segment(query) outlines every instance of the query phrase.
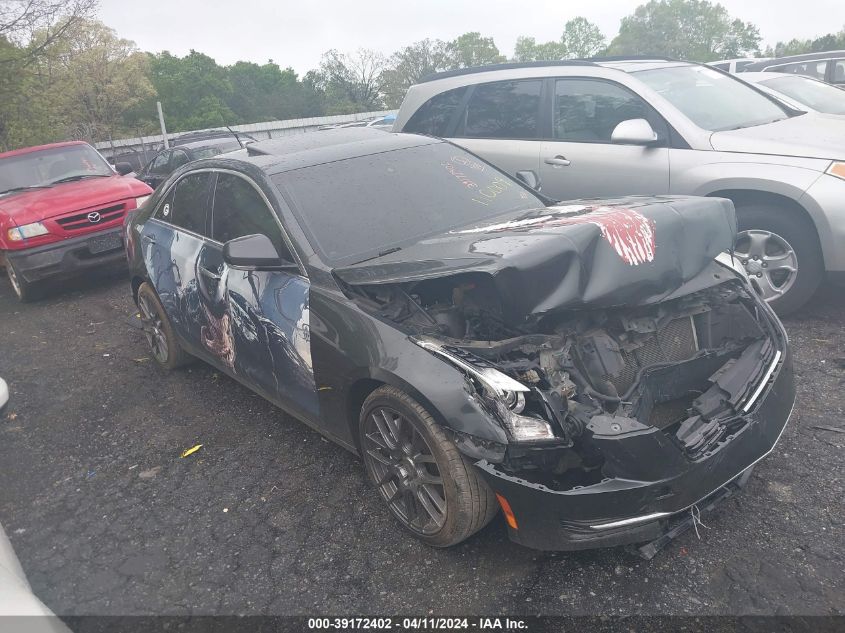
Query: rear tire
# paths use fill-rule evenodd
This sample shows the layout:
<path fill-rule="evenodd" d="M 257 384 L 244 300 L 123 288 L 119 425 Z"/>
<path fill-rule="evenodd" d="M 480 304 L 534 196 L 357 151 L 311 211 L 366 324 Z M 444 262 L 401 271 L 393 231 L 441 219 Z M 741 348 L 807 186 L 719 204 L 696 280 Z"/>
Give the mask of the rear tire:
<path fill-rule="evenodd" d="M 169 370 L 175 369 L 186 364 L 190 361 L 190 356 L 182 348 L 168 319 L 165 311 L 154 290 L 148 283 L 144 281 L 138 289 L 137 297 L 142 327 L 153 357 L 159 365 Z"/>
<path fill-rule="evenodd" d="M 391 386 L 382 386 L 374 391 L 365 401 L 362 407 L 359 429 L 361 450 L 368 478 L 377 488 L 394 516 L 405 529 L 424 542 L 435 547 L 449 547 L 466 539 L 489 523 L 498 511 L 498 505 L 494 494 L 475 467 L 462 455 L 427 411 L 403 391 Z"/>
<path fill-rule="evenodd" d="M 824 275 L 824 264 L 817 235 L 812 225 L 795 211 L 782 207 L 753 203 L 737 205 L 738 233 L 736 252 L 745 267 L 751 281 L 773 309 L 781 316 L 788 315 L 803 306 L 812 296 L 820 284 Z"/>

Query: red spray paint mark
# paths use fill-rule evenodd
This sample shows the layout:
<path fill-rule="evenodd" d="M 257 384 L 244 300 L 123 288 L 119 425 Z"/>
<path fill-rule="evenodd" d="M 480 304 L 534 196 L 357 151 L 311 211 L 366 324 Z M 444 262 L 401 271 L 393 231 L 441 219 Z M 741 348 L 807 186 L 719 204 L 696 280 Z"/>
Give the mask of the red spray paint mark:
<path fill-rule="evenodd" d="M 533 218 L 508 222 L 496 225 L 460 231 L 466 233 L 473 233 L 528 230 L 538 228 L 582 224 L 593 224 L 601 230 L 601 235 L 625 262 L 633 266 L 653 261 L 656 247 L 654 221 L 631 209 L 607 207 L 580 207 L 575 204 L 565 207 L 550 207 L 547 214 Z"/>
<path fill-rule="evenodd" d="M 529 218 L 457 231 L 459 233 L 487 233 L 530 230 L 538 228 L 582 224 L 593 224 L 599 228 L 602 236 L 625 262 L 633 266 L 653 261 L 656 247 L 654 221 L 632 209 L 608 207 L 589 207 L 578 205 L 550 206 L 543 215 Z"/>
<path fill-rule="evenodd" d="M 588 222 L 599 227 L 602 235 L 626 263 L 633 266 L 653 261 L 656 247 L 655 238 L 654 221 L 631 209 L 621 208 L 598 207 L 595 211 L 582 216 L 567 218 L 571 224 Z"/>

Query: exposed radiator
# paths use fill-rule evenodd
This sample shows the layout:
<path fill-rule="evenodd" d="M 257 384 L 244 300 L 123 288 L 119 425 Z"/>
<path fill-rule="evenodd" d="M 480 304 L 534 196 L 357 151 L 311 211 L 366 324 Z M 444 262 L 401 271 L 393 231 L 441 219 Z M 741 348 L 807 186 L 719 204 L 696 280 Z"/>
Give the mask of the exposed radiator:
<path fill-rule="evenodd" d="M 663 328 L 649 336 L 640 347 L 630 350 L 621 350 L 624 366 L 621 372 L 615 376 L 605 376 L 616 388 L 619 394 L 623 394 L 633 385 L 639 371 L 643 368 L 657 363 L 676 362 L 691 358 L 698 350 L 698 344 L 692 315 L 672 320 Z"/>

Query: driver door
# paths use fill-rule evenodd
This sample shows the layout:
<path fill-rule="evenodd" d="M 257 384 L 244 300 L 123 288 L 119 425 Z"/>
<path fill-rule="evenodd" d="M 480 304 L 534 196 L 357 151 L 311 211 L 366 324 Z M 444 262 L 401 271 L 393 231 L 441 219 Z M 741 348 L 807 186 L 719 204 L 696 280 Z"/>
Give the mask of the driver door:
<path fill-rule="evenodd" d="M 263 234 L 271 240 L 283 260 L 295 262 L 277 216 L 256 184 L 244 176 L 221 171 L 216 178 L 212 206 L 212 242 L 216 247 L 206 249 L 200 267 L 218 282 L 207 286 L 201 297 L 208 325 L 203 335 L 203 345 L 224 369 L 272 401 L 300 416 L 313 419 L 319 416 L 311 358 L 309 319 L 309 281 L 299 270 L 257 271 L 231 268 L 223 260 L 222 248 L 226 241 L 249 235 Z"/>
<path fill-rule="evenodd" d="M 636 194 L 655 195 L 669 193 L 670 180 L 668 140 L 668 127 L 661 117 L 637 95 L 619 84 L 604 80 L 580 78 L 559 78 L 554 81 L 552 117 L 552 139 L 541 143 L 539 166 L 543 193 L 553 198 L 563 200 L 579 198 L 610 197 Z M 658 146 L 649 147 L 611 143 L 611 133 L 621 121 L 639 118 L 647 119 L 663 142 Z"/>

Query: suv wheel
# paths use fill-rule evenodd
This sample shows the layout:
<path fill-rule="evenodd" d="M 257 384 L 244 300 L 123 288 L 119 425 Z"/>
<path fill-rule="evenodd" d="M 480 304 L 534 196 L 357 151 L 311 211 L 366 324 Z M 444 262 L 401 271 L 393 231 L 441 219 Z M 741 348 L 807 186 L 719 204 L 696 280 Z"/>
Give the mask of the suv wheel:
<path fill-rule="evenodd" d="M 387 385 L 375 390 L 366 400 L 362 408 L 359 428 L 361 449 L 367 474 L 396 519 L 417 538 L 435 547 L 447 547 L 461 542 L 489 523 L 498 510 L 495 495 L 472 464 L 461 454 L 425 409 L 401 390 Z"/>
<path fill-rule="evenodd" d="M 746 271 L 753 286 L 780 316 L 784 316 L 800 308 L 808 301 L 820 284 L 824 274 L 824 266 L 817 237 L 813 229 L 794 212 L 783 208 L 752 204 L 737 207 L 737 213 L 739 230 L 735 251 Z"/>

